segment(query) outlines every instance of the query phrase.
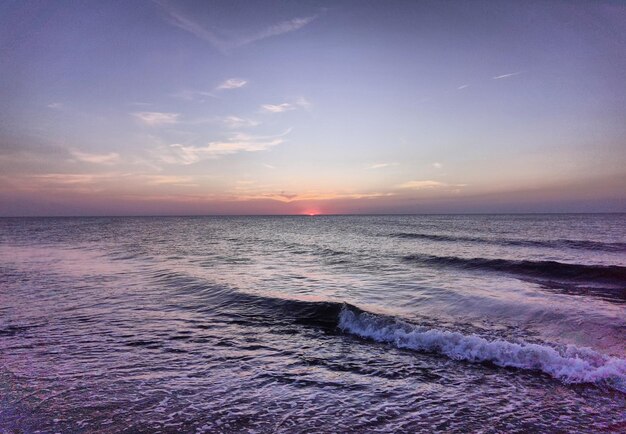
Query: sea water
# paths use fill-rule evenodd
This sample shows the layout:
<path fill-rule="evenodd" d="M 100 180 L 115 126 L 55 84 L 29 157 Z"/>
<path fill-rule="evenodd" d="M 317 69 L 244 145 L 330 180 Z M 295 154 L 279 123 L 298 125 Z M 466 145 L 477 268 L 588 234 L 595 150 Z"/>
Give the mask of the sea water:
<path fill-rule="evenodd" d="M 431 432 L 626 431 L 626 214 L 591 215 L 296 216 L 250 217 L 0 218 L 0 431 L 91 432 L 183 431 L 188 432 Z"/>

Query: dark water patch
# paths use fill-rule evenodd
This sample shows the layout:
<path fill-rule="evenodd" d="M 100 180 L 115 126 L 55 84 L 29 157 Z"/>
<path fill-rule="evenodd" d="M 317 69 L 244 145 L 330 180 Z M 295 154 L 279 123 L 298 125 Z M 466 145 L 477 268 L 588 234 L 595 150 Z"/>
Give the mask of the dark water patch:
<path fill-rule="evenodd" d="M 0 337 L 9 337 L 24 333 L 34 328 L 41 327 L 45 324 L 33 324 L 29 325 L 10 325 L 4 328 L 0 329 Z"/>
<path fill-rule="evenodd" d="M 276 382 L 290 385 L 301 388 L 312 388 L 328 389 L 326 388 L 357 391 L 367 389 L 366 384 L 351 383 L 353 384 L 345 384 L 340 382 L 324 381 L 309 379 L 302 376 L 296 376 L 283 373 L 277 373 L 268 372 L 257 375 L 257 378 L 265 378 L 271 382 Z"/>
<path fill-rule="evenodd" d="M 186 335 L 176 335 L 178 336 L 174 336 L 168 337 L 168 340 L 176 341 L 179 340 L 188 340 L 192 338 L 192 336 Z"/>
<path fill-rule="evenodd" d="M 177 348 L 164 348 L 163 351 L 167 353 L 181 354 L 188 353 L 188 351 L 183 349 Z"/>
<path fill-rule="evenodd" d="M 143 347 L 151 349 L 157 349 L 162 347 L 163 345 L 162 343 L 157 341 L 151 340 L 135 340 L 127 342 L 126 341 L 125 345 L 133 347 Z"/>
<path fill-rule="evenodd" d="M 562 284 L 566 282 L 584 284 L 588 284 L 597 288 L 599 284 L 605 289 L 623 290 L 626 286 L 626 267 L 611 265 L 604 266 L 598 265 L 573 264 L 550 261 L 512 260 L 502 259 L 470 258 L 424 255 L 409 255 L 402 258 L 406 261 L 428 266 L 449 267 L 467 270 L 490 271 L 516 275 L 525 277 L 529 279 L 541 279 L 543 283 L 547 285 L 551 282 Z"/>
<path fill-rule="evenodd" d="M 481 243 L 506 246 L 561 249 L 565 248 L 583 250 L 611 252 L 626 252 L 626 243 L 616 242 L 604 242 L 585 240 L 557 239 L 553 240 L 528 240 L 504 238 L 493 238 L 477 237 L 458 235 L 433 234 L 425 233 L 414 233 L 403 232 L 399 233 L 393 233 L 389 235 L 394 238 L 424 240 L 439 242 L 448 242 L 452 243 L 461 242 Z"/>
<path fill-rule="evenodd" d="M 594 284 L 579 284 L 553 280 L 547 280 L 527 279 L 527 280 L 535 283 L 547 290 L 554 290 L 559 293 L 564 294 L 581 297 L 592 297 L 601 299 L 613 303 L 626 304 L 626 283 L 624 287 L 618 287 L 614 286 L 610 287 L 592 286 Z"/>

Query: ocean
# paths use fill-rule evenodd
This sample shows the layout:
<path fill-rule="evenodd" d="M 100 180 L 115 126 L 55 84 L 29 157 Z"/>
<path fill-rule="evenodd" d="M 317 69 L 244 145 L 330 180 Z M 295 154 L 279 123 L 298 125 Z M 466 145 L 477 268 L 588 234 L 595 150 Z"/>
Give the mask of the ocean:
<path fill-rule="evenodd" d="M 550 215 L 279 216 L 224 217 L 0 218 L 0 432 L 225 432 L 292 433 L 381 432 L 626 432 L 626 214 Z"/>

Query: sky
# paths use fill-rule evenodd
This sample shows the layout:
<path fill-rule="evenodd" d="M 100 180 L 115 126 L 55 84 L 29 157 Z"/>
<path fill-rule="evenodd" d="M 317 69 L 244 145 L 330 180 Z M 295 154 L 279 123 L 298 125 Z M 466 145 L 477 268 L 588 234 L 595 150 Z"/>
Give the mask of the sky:
<path fill-rule="evenodd" d="M 196 1 L 6 1 L 0 7 L 0 216 L 125 215 L 564 212 L 626 212 L 626 3 L 618 1 Z"/>

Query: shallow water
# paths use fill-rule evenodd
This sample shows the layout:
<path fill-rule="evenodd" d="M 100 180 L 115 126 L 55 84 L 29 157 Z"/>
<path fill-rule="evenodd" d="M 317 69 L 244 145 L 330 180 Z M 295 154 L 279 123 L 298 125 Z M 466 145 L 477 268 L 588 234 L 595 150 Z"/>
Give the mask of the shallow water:
<path fill-rule="evenodd" d="M 626 430 L 626 215 L 541 215 L 481 216 L 373 216 L 0 219 L 0 430 L 76 432 L 186 431 L 211 432 L 360 432 L 471 431 L 494 432 Z"/>

